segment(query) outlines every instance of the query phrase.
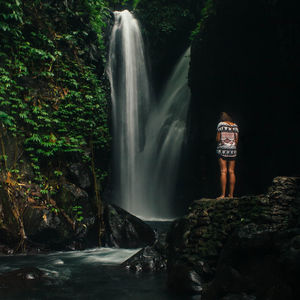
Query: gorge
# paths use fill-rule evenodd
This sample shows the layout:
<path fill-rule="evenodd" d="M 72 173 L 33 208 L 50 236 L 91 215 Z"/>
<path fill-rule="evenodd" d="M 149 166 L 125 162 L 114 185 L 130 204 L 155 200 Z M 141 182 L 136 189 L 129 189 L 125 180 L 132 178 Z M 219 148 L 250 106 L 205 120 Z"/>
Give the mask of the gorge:
<path fill-rule="evenodd" d="M 42 298 L 50 289 L 58 298 L 93 297 L 151 299 L 211 299 L 234 300 L 297 299 L 300 291 L 294 278 L 299 277 L 299 111 L 296 106 L 300 96 L 299 71 L 299 20 L 296 0 L 185 0 L 136 0 L 46 1 L 2 0 L 0 4 L 0 291 L 0 297 L 23 297 Z M 232 114 L 241 129 L 236 170 L 237 175 L 236 198 L 217 202 L 219 176 L 215 150 L 215 134 L 220 110 Z M 177 218 L 166 235 L 173 218 Z"/>

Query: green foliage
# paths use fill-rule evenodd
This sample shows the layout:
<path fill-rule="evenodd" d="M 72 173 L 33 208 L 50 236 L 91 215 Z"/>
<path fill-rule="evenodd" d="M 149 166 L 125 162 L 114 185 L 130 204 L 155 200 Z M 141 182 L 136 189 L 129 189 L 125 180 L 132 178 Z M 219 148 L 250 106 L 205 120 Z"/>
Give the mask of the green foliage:
<path fill-rule="evenodd" d="M 30 159 L 32 167 L 35 173 L 35 180 L 39 182 L 45 182 L 46 178 L 44 174 L 51 165 L 55 167 L 62 159 L 69 159 L 72 153 L 88 161 L 91 160 L 89 148 L 91 144 L 97 149 L 108 151 L 110 143 L 110 138 L 108 124 L 108 103 L 109 95 L 106 82 L 99 79 L 99 66 L 104 66 L 105 51 L 103 33 L 107 11 L 102 0 L 59 1 L 41 0 L 30 1 L 12 0 L 1 0 L 0 8 L 0 121 L 8 132 L 23 141 L 25 153 Z M 54 171 L 55 178 L 61 176 L 61 171 Z"/>
<path fill-rule="evenodd" d="M 54 173 L 57 177 L 64 175 L 62 174 L 64 173 L 58 170 L 55 170 Z"/>
<path fill-rule="evenodd" d="M 105 2 L 107 6 L 111 8 L 113 10 L 130 9 L 130 10 L 135 8 L 139 1 L 140 0 L 106 0 Z"/>
<path fill-rule="evenodd" d="M 160 38 L 161 34 L 174 32 L 177 30 L 182 18 L 186 18 L 188 19 L 192 17 L 188 9 L 177 3 L 166 3 L 156 0 L 149 2 L 143 1 L 140 6 L 137 6 L 137 13 L 142 16 L 143 20 L 147 20 L 148 24 L 146 26 L 150 32 L 158 32 L 158 38 Z"/>
<path fill-rule="evenodd" d="M 13 118 L 6 113 L 2 111 L 0 111 L 0 123 L 1 121 L 4 125 L 9 126 L 13 126 Z"/>
<path fill-rule="evenodd" d="M 82 210 L 82 206 L 78 205 L 77 206 L 73 206 L 72 209 L 72 210 L 75 215 L 75 217 L 76 221 L 80 222 L 85 218 L 81 215 L 83 214 Z"/>
<path fill-rule="evenodd" d="M 110 13 L 106 6 L 105 1 L 103 0 L 85 0 L 85 4 L 88 10 L 89 15 L 90 23 L 97 34 L 98 38 L 98 43 L 97 47 L 99 47 L 102 51 L 102 59 L 104 63 L 106 59 L 105 51 L 105 47 L 103 37 L 103 29 L 106 28 L 107 24 L 105 21 L 105 19 L 109 18 Z"/>
<path fill-rule="evenodd" d="M 133 8 L 135 9 L 138 5 L 140 1 L 141 0 L 134 0 L 133 3 Z"/>
<path fill-rule="evenodd" d="M 204 0 L 187 0 L 183 1 L 179 0 L 154 0 L 150 1 L 146 0 L 140 0 L 137 5 L 135 10 L 135 14 L 142 24 L 143 33 L 150 46 L 149 54 L 155 67 L 156 63 L 160 67 L 161 64 L 160 57 L 166 55 L 164 52 L 174 51 L 168 54 L 170 62 L 182 52 L 189 44 L 189 34 L 194 28 L 199 19 L 201 9 L 202 9 Z"/>
<path fill-rule="evenodd" d="M 205 0 L 204 3 L 204 5 L 201 11 L 200 16 L 200 20 L 197 24 L 196 28 L 192 31 L 190 38 L 192 41 L 196 39 L 196 38 L 200 38 L 200 34 L 204 29 L 205 25 L 208 21 L 210 17 L 215 15 L 216 11 L 215 10 L 215 0 Z"/>
<path fill-rule="evenodd" d="M 56 213 L 56 214 L 60 212 L 60 210 L 59 209 L 55 207 L 50 204 L 48 204 L 47 207 L 50 211 Z"/>

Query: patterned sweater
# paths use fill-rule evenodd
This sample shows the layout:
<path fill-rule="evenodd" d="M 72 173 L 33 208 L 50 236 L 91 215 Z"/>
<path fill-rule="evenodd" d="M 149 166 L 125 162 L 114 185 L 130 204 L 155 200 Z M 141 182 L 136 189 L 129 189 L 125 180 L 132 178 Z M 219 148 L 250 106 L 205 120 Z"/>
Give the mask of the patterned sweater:
<path fill-rule="evenodd" d="M 220 122 L 217 127 L 217 131 L 220 132 L 220 140 L 217 146 L 217 150 L 216 151 L 218 155 L 225 157 L 236 157 L 237 154 L 236 143 L 235 141 L 239 132 L 238 126 L 234 123 L 233 124 L 229 124 L 226 122 Z"/>

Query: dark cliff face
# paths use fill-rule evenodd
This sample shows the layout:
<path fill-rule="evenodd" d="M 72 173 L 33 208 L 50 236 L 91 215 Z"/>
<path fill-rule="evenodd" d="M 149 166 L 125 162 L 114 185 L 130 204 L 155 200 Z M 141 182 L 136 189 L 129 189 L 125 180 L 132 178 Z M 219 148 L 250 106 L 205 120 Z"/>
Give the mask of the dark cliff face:
<path fill-rule="evenodd" d="M 296 1 L 265 1 L 231 0 L 233 1 L 215 1 L 215 12 L 202 25 L 192 44 L 192 54 L 190 76 L 192 95 L 190 133 L 189 140 L 189 157 L 185 164 L 187 168 L 185 172 L 188 190 L 194 189 L 190 198 L 202 196 L 216 196 L 218 183 L 218 167 L 215 155 L 215 136 L 220 111 L 226 111 L 232 114 L 240 129 L 239 156 L 237 160 L 237 194 L 261 193 L 275 175 L 295 175 L 299 173 L 298 137 L 299 129 L 299 114 L 294 107 L 299 98 L 299 55 L 299 21 L 296 17 Z"/>
<path fill-rule="evenodd" d="M 283 175 L 299 175 L 299 156 L 297 152 L 299 127 L 298 122 L 299 114 L 294 108 L 300 96 L 298 75 L 299 71 L 299 21 L 297 17 L 296 1 L 233 0 L 173 1 L 147 1 L 141 0 L 135 9 L 135 13 L 142 26 L 148 51 L 154 88 L 158 95 L 180 53 L 191 43 L 192 47 L 191 66 L 189 78 L 192 95 L 189 124 L 189 130 L 185 147 L 186 153 L 181 169 L 177 194 L 188 201 L 203 196 L 214 197 L 218 195 L 219 178 L 219 169 L 215 153 L 215 138 L 219 112 L 224 111 L 230 112 L 240 128 L 240 134 L 237 164 L 237 178 L 236 195 L 264 192 L 274 176 Z"/>
<path fill-rule="evenodd" d="M 200 11 L 203 6 L 203 0 L 188 0 L 184 1 L 178 0 L 140 0 L 134 12 L 135 15 L 141 24 L 149 59 L 149 63 L 154 92 L 158 94 L 163 87 L 175 64 L 178 59 L 188 47 L 190 43 L 189 37 L 191 32 L 194 28 L 200 15 Z"/>

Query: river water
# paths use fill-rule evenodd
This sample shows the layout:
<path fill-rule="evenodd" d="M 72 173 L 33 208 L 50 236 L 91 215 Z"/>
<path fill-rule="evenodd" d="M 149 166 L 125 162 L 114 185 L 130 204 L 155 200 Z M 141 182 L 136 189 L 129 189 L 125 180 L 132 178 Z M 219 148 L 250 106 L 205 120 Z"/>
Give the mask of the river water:
<path fill-rule="evenodd" d="M 5 290 L 2 289 L 2 296 L 0 299 L 66 299 L 151 299 L 154 297 L 158 299 L 171 299 L 165 287 L 165 274 L 136 274 L 118 266 L 138 250 L 101 248 L 82 251 L 66 252 L 58 252 L 46 255 L 22 256 L 23 255 L 11 256 L 4 256 L 0 257 L 0 273 L 10 271 L 21 268 L 30 267 L 36 267 L 45 272 L 48 278 L 53 280 L 48 281 L 32 290 L 20 290 L 16 289 L 4 294 Z"/>
<path fill-rule="evenodd" d="M 56 252 L 49 254 L 0 256 L 0 274 L 22 268 L 35 267 L 43 271 L 49 279 L 32 289 L 16 288 L 9 290 L 0 287 L 0 300 L 12 300 L 16 299 L 29 300 L 58 299 L 86 299 L 121 300 L 125 299 L 142 300 L 177 300 L 200 299 L 186 295 L 177 295 L 169 291 L 166 285 L 167 277 L 166 272 L 152 273 L 137 273 L 127 270 L 120 264 L 136 253 L 139 249 L 98 248 L 80 251 Z M 170 222 L 152 222 L 152 226 L 156 227 L 159 232 L 164 231 L 169 226 Z"/>

